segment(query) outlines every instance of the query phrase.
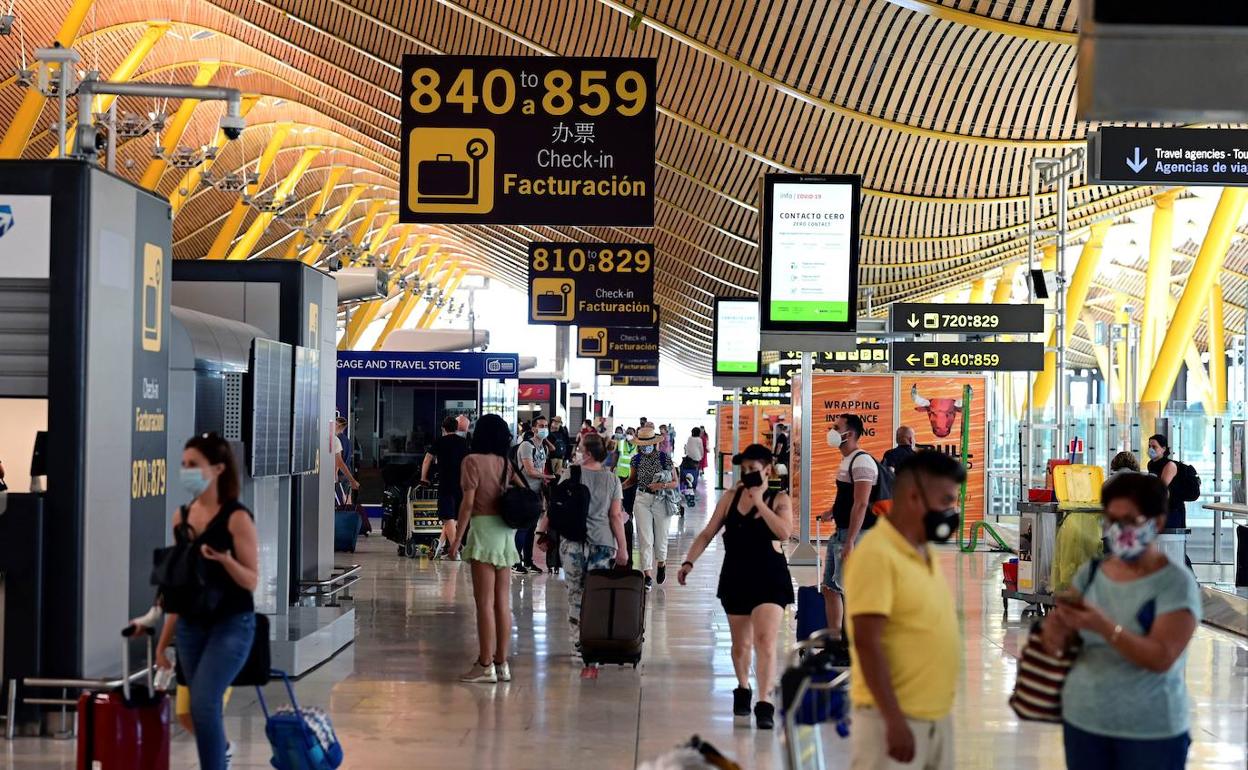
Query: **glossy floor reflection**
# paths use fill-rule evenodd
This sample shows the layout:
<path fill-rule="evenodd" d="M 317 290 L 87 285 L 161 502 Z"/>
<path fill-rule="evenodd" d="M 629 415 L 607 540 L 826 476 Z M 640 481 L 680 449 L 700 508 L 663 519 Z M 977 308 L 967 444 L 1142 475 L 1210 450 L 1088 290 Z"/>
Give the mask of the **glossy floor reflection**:
<path fill-rule="evenodd" d="M 688 588 L 669 583 L 651 593 L 644 669 L 604 669 L 597 680 L 586 680 L 569 656 L 565 590 L 557 576 L 529 576 L 513 581 L 515 644 L 512 659 L 514 682 L 504 685 L 462 685 L 455 680 L 475 654 L 470 582 L 465 564 L 397 558 L 392 545 L 376 537 L 362 540 L 358 558 L 367 575 L 356 591 L 358 641 L 297 684 L 301 703 L 328 708 L 347 751 L 346 767 L 373 770 L 408 768 L 631 768 L 698 734 L 748 768 L 785 768 L 779 735 L 733 724 L 729 705 L 734 684 L 726 622 L 714 593 L 720 554 L 718 542 L 699 563 Z M 965 555 L 941 548 L 940 560 L 959 598 L 966 652 L 956 714 L 959 768 L 1061 768 L 1060 729 L 1019 722 L 1006 705 L 1022 633 L 1016 604 L 1004 619 L 997 586 L 1002 555 L 985 552 Z M 1195 709 L 1191 768 L 1244 768 L 1248 707 L 1248 643 L 1202 627 L 1189 650 L 1188 678 Z M 228 709 L 228 731 L 236 744 L 234 768 L 268 768 L 269 753 L 254 692 L 239 692 Z M 0 769 L 73 768 L 73 742 L 25 739 L 7 743 L 0 739 Z M 677 564 L 706 515 L 698 510 L 671 528 L 672 563 Z M 828 730 L 824 748 L 830 767 L 848 767 L 848 744 Z M 196 767 L 191 740 L 179 733 L 174 746 L 174 768 Z M 814 583 L 813 568 L 797 572 L 799 583 Z M 265 696 L 283 702 L 278 689 L 271 687 Z"/>

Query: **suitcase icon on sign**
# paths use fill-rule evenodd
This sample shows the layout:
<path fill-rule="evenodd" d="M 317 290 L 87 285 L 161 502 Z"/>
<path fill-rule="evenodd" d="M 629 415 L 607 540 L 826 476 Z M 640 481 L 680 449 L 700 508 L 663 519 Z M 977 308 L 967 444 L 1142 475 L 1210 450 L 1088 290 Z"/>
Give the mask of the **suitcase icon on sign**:
<path fill-rule="evenodd" d="M 585 355 L 599 355 L 605 352 L 605 343 L 606 329 L 588 330 L 584 330 L 586 336 L 581 337 L 581 352 Z"/>
<path fill-rule="evenodd" d="M 417 202 L 421 204 L 454 204 L 475 205 L 480 198 L 481 176 L 480 162 L 488 153 L 489 148 L 484 140 L 474 138 L 467 141 L 464 149 L 468 160 L 456 159 L 449 153 L 437 153 L 434 159 L 420 160 L 417 164 Z"/>
<path fill-rule="evenodd" d="M 532 293 L 533 297 L 533 320 L 571 320 L 573 315 L 574 287 L 572 281 L 567 279 L 548 279 L 539 278 L 534 280 Z"/>

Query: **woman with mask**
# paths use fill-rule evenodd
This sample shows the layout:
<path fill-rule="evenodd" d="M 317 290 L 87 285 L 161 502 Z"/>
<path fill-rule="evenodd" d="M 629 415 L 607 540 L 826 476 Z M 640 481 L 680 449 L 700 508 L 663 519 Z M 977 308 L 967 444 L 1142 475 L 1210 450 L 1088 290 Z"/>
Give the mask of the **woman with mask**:
<path fill-rule="evenodd" d="M 645 589 L 650 591 L 656 579 L 661 584 L 665 581 L 669 520 L 675 501 L 671 498 L 679 484 L 670 455 L 658 449 L 661 439 L 650 425 L 638 430 L 634 443 L 639 448 L 637 456 L 632 457 L 629 481 L 636 489 L 633 509 L 642 570 L 645 576 Z"/>
<path fill-rule="evenodd" d="M 497 414 L 486 414 L 478 420 L 469 453 L 461 463 L 462 498 L 456 538 L 450 547 L 450 559 L 456 559 L 466 531 L 467 542 L 463 549 L 463 559 L 470 563 L 475 603 L 479 646 L 478 654 L 470 669 L 459 680 L 470 683 L 510 682 L 511 674 L 507 660 L 512 620 L 510 606 L 510 567 L 520 559 L 515 544 L 515 531 L 506 525 L 501 517 L 501 499 L 506 486 L 524 483 L 511 467 L 507 457 L 511 438 L 506 422 Z"/>
<path fill-rule="evenodd" d="M 166 652 L 171 640 L 176 640 L 176 650 L 190 699 L 190 713 L 201 770 L 225 770 L 229 748 L 224 731 L 223 697 L 243 667 L 252 648 L 255 626 L 253 593 L 258 583 L 258 545 L 252 513 L 239 502 L 240 486 L 234 453 L 229 443 L 216 434 L 203 434 L 188 441 L 183 450 L 180 483 L 190 501 L 174 514 L 174 541 L 198 543 L 201 556 L 208 562 L 205 573 L 207 586 L 220 597 L 215 606 L 194 614 L 168 615 L 157 646 L 157 664 L 164 669 L 173 667 Z"/>
<path fill-rule="evenodd" d="M 733 694 L 733 711 L 735 716 L 749 716 L 753 693 L 748 682 L 752 652 L 759 698 L 753 710 L 759 729 L 774 728 L 774 706 L 770 701 L 776 662 L 776 645 L 785 607 L 794 601 L 792 582 L 782 547 L 792 533 L 792 512 L 788 493 L 767 487 L 773 465 L 773 455 L 769 447 L 753 443 L 732 459 L 734 465 L 741 465 L 741 480 L 730 495 L 722 495 L 705 529 L 694 540 L 677 576 L 683 586 L 697 561 L 719 531 L 723 529 L 724 558 L 720 573 L 717 595 L 727 615 L 732 639 L 732 657 L 738 685 Z"/>
<path fill-rule="evenodd" d="M 1111 479 L 1101 491 L 1110 556 L 1083 566 L 1074 577 L 1072 592 L 1057 595 L 1057 608 L 1045 618 L 1042 628 L 1045 646 L 1054 653 L 1082 642 L 1062 689 L 1063 733 L 1067 767 L 1074 770 L 1178 770 L 1185 766 L 1188 751 L 1191 707 L 1184 682 L 1185 651 L 1201 618 L 1200 590 L 1189 570 L 1170 561 L 1155 543 L 1167 515 L 1167 492 L 1160 478 L 1142 474 L 1122 474 Z"/>
<path fill-rule="evenodd" d="M 1158 433 L 1149 438 L 1147 454 L 1149 458 L 1147 465 L 1148 472 L 1159 478 L 1168 490 L 1178 473 L 1178 464 L 1173 460 L 1167 437 Z M 1186 527 L 1186 510 L 1184 501 L 1170 494 L 1165 525 L 1165 529 L 1180 529 Z"/>

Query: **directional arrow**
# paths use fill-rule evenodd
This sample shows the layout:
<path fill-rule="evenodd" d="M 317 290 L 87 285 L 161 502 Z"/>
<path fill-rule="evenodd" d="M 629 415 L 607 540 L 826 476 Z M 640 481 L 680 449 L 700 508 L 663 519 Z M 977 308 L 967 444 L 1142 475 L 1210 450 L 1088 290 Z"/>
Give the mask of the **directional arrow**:
<path fill-rule="evenodd" d="M 1149 160 L 1147 157 L 1141 158 L 1139 145 L 1134 148 L 1134 160 L 1130 157 L 1126 158 L 1127 165 L 1137 174 L 1148 164 Z"/>
<path fill-rule="evenodd" d="M 914 367 L 918 363 L 919 357 L 913 354 L 909 354 L 906 359 L 907 363 Z"/>
<path fill-rule="evenodd" d="M 916 314 L 912 313 L 907 320 L 908 323 L 911 328 L 916 328 L 920 322 L 920 318 Z"/>

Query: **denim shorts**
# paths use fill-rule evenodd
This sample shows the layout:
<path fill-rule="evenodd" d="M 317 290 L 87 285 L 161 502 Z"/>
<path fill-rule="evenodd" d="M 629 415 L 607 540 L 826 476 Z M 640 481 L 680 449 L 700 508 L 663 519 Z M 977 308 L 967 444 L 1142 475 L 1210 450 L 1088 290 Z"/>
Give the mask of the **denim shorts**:
<path fill-rule="evenodd" d="M 828 540 L 823 577 L 823 586 L 829 590 L 843 595 L 843 560 L 842 555 L 847 535 L 847 530 L 840 529 Z M 855 545 L 861 540 L 862 532 L 861 531 L 855 541 Z"/>

